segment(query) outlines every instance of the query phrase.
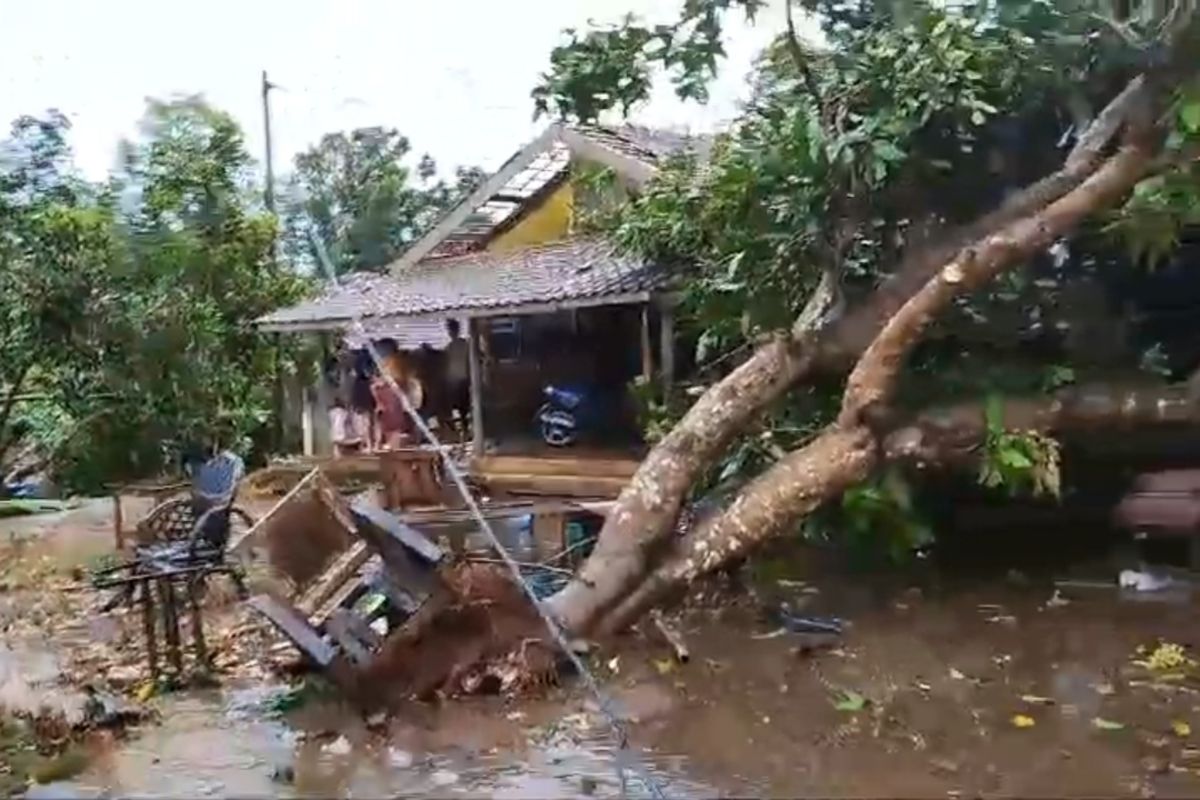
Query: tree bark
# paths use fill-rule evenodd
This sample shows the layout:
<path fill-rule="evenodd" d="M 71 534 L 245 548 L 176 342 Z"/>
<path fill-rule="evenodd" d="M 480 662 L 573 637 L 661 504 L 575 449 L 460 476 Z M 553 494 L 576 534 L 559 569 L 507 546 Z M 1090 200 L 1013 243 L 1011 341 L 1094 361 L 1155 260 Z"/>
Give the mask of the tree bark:
<path fill-rule="evenodd" d="M 0 466 L 4 460 L 15 441 L 8 431 L 8 423 L 16 404 L 16 400 L 32 367 L 30 363 L 20 368 L 3 402 L 0 406 Z"/>
<path fill-rule="evenodd" d="M 962 267 L 947 263 L 970 242 L 986 239 L 988 258 L 975 267 L 980 283 L 1005 264 L 1004 243 L 1014 236 L 1032 237 L 1023 252 L 1032 253 L 1062 234 L 1041 232 L 1035 214 L 1080 190 L 1100 170 L 1106 148 L 1131 114 L 1144 105 L 1148 91 L 1141 77 L 1126 86 L 1081 136 L 1062 169 L 1017 193 L 994 211 L 906 257 L 893 275 L 864 303 L 813 332 L 812 325 L 825 322 L 821 314 L 810 314 L 815 296 L 790 332 L 772 339 L 723 380 L 709 388 L 665 438 L 651 451 L 618 499 L 602 531 L 596 548 L 573 581 L 547 601 L 547 607 L 573 634 L 586 634 L 620 602 L 612 618 L 619 621 L 631 615 L 626 609 L 645 604 L 626 597 L 650 569 L 653 553 L 668 541 L 689 490 L 748 423 L 813 369 L 845 369 L 915 297 L 923 297 L 883 346 L 872 355 L 867 374 L 882 374 L 876 367 L 899 366 L 899 358 L 920 336 L 938 305 L 954 294 L 945 292 Z M 870 393 L 859 368 L 851 407 L 842 414 L 842 431 L 857 440 L 858 412 L 880 392 Z M 1068 208 L 1059 210 L 1065 232 L 1080 218 Z M 994 232 L 1016 225 L 1034 226 L 997 237 Z M 672 581 L 660 569 L 650 580 L 656 585 Z M 807 513 L 803 490 L 796 496 L 797 513 Z M 658 594 L 649 588 L 636 592 L 639 598 Z M 835 476 L 827 477 L 828 486 L 842 485 Z M 910 335 L 896 338 L 916 322 Z M 818 295 L 830 289 L 823 279 Z M 672 567 L 676 575 L 688 570 Z"/>
<path fill-rule="evenodd" d="M 931 322 L 959 295 L 977 288 L 1001 272 L 1014 267 L 1074 228 L 1084 219 L 1116 203 L 1135 186 L 1152 163 L 1152 152 L 1133 145 L 1122 148 L 1085 182 L 1038 213 L 1015 222 L 962 251 L 891 317 L 859 360 L 849 378 L 839 419 L 809 444 L 789 454 L 745 487 L 730 507 L 697 530 L 598 624 L 602 633 L 616 633 L 677 588 L 749 552 L 754 547 L 793 528 L 804 515 L 867 477 L 882 463 L 884 453 L 864 413 L 869 407 L 888 403 L 905 360 Z"/>
<path fill-rule="evenodd" d="M 569 631 L 581 634 L 647 572 L 649 550 L 672 531 L 683 501 L 694 482 L 731 442 L 734 436 L 770 402 L 784 393 L 810 366 L 809 351 L 800 343 L 782 334 L 763 346 L 722 381 L 710 388 L 642 462 L 628 486 L 623 490 L 602 531 L 596 547 L 577 575 L 563 590 L 547 600 L 547 607 Z"/>

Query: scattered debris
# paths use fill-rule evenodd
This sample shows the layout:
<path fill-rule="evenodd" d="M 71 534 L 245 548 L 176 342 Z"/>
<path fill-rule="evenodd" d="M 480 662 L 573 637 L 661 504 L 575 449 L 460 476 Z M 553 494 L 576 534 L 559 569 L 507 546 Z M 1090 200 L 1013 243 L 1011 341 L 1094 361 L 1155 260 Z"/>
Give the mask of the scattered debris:
<path fill-rule="evenodd" d="M 1125 724 L 1098 717 L 1092 719 L 1092 726 L 1098 730 L 1111 731 L 1119 731 L 1125 729 Z"/>
<path fill-rule="evenodd" d="M 1046 706 L 1054 705 L 1056 701 L 1052 698 L 1028 694 L 1020 696 L 1021 701 L 1028 704 Z"/>
<path fill-rule="evenodd" d="M 1171 577 L 1164 574 L 1155 574 L 1148 571 L 1126 569 L 1120 572 L 1118 580 L 1119 586 L 1123 589 L 1139 592 L 1156 592 L 1174 587 L 1176 583 Z"/>
<path fill-rule="evenodd" d="M 690 652 L 680 632 L 666 622 L 659 610 L 655 609 L 649 615 L 654 626 L 671 648 L 677 661 L 681 663 L 687 663 L 690 658 Z"/>
<path fill-rule="evenodd" d="M 339 756 L 347 755 L 352 751 L 352 747 L 346 736 L 340 736 L 336 739 L 323 747 L 324 751 L 332 755 Z"/>
<path fill-rule="evenodd" d="M 1011 719 L 1013 726 L 1022 729 L 1034 727 L 1036 724 L 1036 720 L 1030 716 L 1022 714 L 1016 714 Z"/>
<path fill-rule="evenodd" d="M 1060 590 L 1056 588 L 1051 596 L 1045 604 L 1047 608 L 1059 608 L 1069 605 L 1071 601 L 1062 595 Z"/>
<path fill-rule="evenodd" d="M 1172 732 L 1179 738 L 1188 738 L 1191 734 L 1191 725 L 1185 721 L 1179 720 L 1173 720 L 1171 723 Z"/>
<path fill-rule="evenodd" d="M 836 710 L 850 712 L 856 712 L 862 710 L 867 704 L 867 699 L 862 695 L 852 690 L 841 690 L 840 694 L 834 700 L 833 705 Z"/>

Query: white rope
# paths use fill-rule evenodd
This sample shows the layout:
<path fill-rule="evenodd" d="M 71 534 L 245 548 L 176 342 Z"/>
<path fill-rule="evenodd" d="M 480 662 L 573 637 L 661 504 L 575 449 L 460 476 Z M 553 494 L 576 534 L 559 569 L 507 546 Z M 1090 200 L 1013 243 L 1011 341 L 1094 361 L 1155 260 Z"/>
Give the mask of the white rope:
<path fill-rule="evenodd" d="M 351 312 L 351 325 L 364 340 L 366 348 L 377 367 L 380 375 L 400 401 L 406 413 L 421 433 L 440 455 L 449 474 L 480 529 L 500 556 L 518 584 L 544 623 L 551 636 L 596 698 L 599 710 L 611 729 L 617 744 L 616 769 L 621 785 L 622 796 L 627 796 L 626 765 L 622 763 L 628 757 L 628 735 L 610 699 L 603 691 L 595 677 L 571 646 L 557 621 L 541 602 L 520 571 L 520 567 L 497 536 L 473 497 L 459 468 L 435 434 L 428 426 L 384 366 L 382 358 L 355 308 Z M 634 760 L 628 765 L 653 799 L 660 800 L 665 796 L 660 786 L 641 764 Z M 310 233 L 322 269 L 335 288 L 340 285 L 322 241 Z"/>

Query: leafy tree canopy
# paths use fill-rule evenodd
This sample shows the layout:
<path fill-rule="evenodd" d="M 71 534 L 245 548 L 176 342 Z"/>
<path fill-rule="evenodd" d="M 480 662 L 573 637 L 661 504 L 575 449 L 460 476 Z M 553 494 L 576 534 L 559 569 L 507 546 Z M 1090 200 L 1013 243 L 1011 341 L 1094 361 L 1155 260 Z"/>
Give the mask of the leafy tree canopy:
<path fill-rule="evenodd" d="M 484 174 L 481 169 L 458 167 L 453 182 L 437 179 L 437 165 L 430 155 L 421 156 L 414 168 L 405 163 L 411 153 L 410 141 L 394 128 L 371 127 L 326 134 L 315 146 L 297 156 L 285 200 L 285 252 L 294 263 L 313 264 L 312 235 L 320 238 L 339 272 L 381 269 L 394 260 L 444 212 L 482 181 Z"/>

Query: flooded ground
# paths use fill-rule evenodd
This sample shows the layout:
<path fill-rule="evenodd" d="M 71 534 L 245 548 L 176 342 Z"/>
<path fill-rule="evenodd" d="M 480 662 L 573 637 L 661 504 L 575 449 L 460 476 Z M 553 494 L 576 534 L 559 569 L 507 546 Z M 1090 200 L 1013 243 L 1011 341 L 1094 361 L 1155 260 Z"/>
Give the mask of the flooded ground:
<path fill-rule="evenodd" d="M 627 720 L 640 758 L 669 796 L 749 795 L 896 796 L 1197 796 L 1200 792 L 1200 680 L 1191 661 L 1197 607 L 1192 597 L 1176 594 L 1161 602 L 1138 602 L 1109 588 L 1056 588 L 1048 578 L 994 575 L 963 586 L 933 578 L 873 577 L 797 567 L 756 583 L 757 600 L 724 598 L 692 607 L 677 620 L 693 654 L 688 664 L 675 664 L 663 642 L 638 635 L 593 662 Z M 93 739 L 88 769 L 69 781 L 35 788 L 31 796 L 424 796 L 561 797 L 619 795 L 612 739 L 577 682 L 520 704 L 496 698 L 403 707 L 387 719 L 367 719 L 329 699 L 317 699 L 287 713 L 273 712 L 277 684 L 236 680 L 215 691 L 173 693 L 151 700 L 161 722 L 140 727 L 127 740 Z M 101 508 L 88 506 L 40 531 L 26 521 L 21 559 L 49 558 L 60 568 L 102 554 L 112 536 Z M 0 675 L 47 687 L 56 649 L 78 646 L 57 629 L 49 641 L 14 641 L 20 616 L 30 611 L 22 593 L 0 593 L 8 649 L 0 649 Z M 804 613 L 835 614 L 850 623 L 840 640 L 818 642 L 781 630 L 761 609 L 783 600 Z M 1184 658 L 1152 657 L 1161 641 L 1182 645 Z M 69 629 L 93 633 L 102 620 L 77 619 Z M 631 781 L 630 794 L 645 794 Z"/>

